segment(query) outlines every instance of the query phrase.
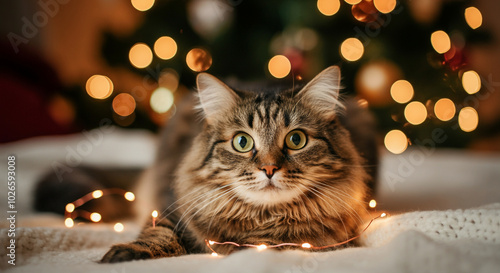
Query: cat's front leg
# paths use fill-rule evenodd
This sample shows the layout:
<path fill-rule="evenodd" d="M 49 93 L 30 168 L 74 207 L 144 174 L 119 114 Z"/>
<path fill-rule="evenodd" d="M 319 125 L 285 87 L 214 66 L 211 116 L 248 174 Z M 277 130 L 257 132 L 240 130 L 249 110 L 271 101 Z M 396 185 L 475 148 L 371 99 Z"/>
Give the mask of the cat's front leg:
<path fill-rule="evenodd" d="M 150 226 L 146 227 L 141 233 L 136 241 L 128 243 L 115 245 L 105 254 L 101 260 L 102 263 L 112 263 L 135 260 L 177 256 L 183 255 L 187 253 L 185 247 L 182 246 L 179 239 L 173 231 L 171 222 L 165 219 L 164 219 L 154 227 Z"/>

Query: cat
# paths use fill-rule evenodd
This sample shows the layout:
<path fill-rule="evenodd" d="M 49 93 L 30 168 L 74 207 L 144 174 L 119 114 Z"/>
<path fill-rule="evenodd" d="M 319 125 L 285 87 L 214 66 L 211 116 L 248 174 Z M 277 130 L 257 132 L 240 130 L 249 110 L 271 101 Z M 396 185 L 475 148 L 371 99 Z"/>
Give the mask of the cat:
<path fill-rule="evenodd" d="M 192 109 L 194 99 L 186 99 L 178 106 L 179 111 L 164 129 L 155 165 L 145 174 L 141 187 L 149 191 L 148 201 L 156 194 L 156 206 L 161 209 L 154 228 L 150 220 L 135 242 L 115 245 L 101 258 L 103 263 L 176 256 L 194 253 L 209 253 L 205 240 L 230 241 L 245 244 L 309 243 L 313 245 L 327 245 L 337 243 L 354 236 L 368 215 L 366 201 L 370 193 L 369 188 L 376 174 L 376 149 L 372 119 L 352 101 L 342 102 L 340 95 L 340 69 L 335 65 L 324 70 L 305 86 L 282 90 L 250 92 L 233 89 L 207 73 L 197 75 L 198 103 L 196 108 L 201 112 L 203 123 L 198 122 Z M 238 249 L 231 245 L 218 245 L 215 250 L 221 254 L 229 254 Z M 192 129 L 190 124 L 203 124 Z"/>

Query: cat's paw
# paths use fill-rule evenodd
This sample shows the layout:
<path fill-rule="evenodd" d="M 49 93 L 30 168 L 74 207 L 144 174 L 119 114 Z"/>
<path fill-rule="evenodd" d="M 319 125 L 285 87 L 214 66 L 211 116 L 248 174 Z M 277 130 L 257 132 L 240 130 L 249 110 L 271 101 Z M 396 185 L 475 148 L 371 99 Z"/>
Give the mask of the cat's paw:
<path fill-rule="evenodd" d="M 145 259 L 149 259 L 153 258 L 153 254 L 149 248 L 139 245 L 131 243 L 127 244 L 122 244 L 114 245 L 103 257 L 100 262 L 103 263 L 114 263 L 135 260 Z"/>

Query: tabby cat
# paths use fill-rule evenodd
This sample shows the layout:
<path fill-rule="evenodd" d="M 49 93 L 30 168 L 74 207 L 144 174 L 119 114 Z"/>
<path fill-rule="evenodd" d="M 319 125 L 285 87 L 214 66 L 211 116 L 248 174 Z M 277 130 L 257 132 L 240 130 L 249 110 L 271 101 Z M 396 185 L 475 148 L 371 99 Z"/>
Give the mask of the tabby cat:
<path fill-rule="evenodd" d="M 340 69 L 333 66 L 324 70 L 305 86 L 287 90 L 250 92 L 233 90 L 210 74 L 202 73 L 197 76 L 199 99 L 198 109 L 203 113 L 203 128 L 194 129 L 186 125 L 201 123 L 192 112 L 191 99 L 178 106 L 178 113 L 165 129 L 156 165 L 145 174 L 143 188 L 150 190 L 150 197 L 157 193 L 156 208 L 162 208 L 155 227 L 149 223 L 134 242 L 115 245 L 102 257 L 102 262 L 115 262 L 209 252 L 204 239 L 236 242 L 242 244 L 277 244 L 287 242 L 308 242 L 314 245 L 329 245 L 345 240 L 354 235 L 367 216 L 366 200 L 375 171 L 373 167 L 375 144 L 372 138 L 373 127 L 363 111 L 351 105 L 346 107 L 339 97 Z M 215 246 L 220 254 L 228 254 L 237 249 L 232 246 Z"/>

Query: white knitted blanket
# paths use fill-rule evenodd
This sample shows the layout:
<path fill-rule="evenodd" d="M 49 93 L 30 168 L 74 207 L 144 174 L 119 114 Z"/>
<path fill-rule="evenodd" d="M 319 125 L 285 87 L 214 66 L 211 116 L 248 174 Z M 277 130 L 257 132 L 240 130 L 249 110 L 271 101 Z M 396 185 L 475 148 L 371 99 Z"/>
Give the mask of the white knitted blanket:
<path fill-rule="evenodd" d="M 16 266 L 8 264 L 7 248 L 8 244 L 7 230 L 1 230 L 0 269 L 10 272 L 104 272 L 108 273 L 149 272 L 292 272 L 465 272 L 500 272 L 500 202 L 474 209 L 439 211 L 423 211 L 394 215 L 374 221 L 360 239 L 364 247 L 350 248 L 320 253 L 309 253 L 301 251 L 244 250 L 225 257 L 213 257 L 209 255 L 191 255 L 180 257 L 128 262 L 116 264 L 102 264 L 96 263 L 113 243 L 131 241 L 138 232 L 138 228 L 121 233 L 114 232 L 111 226 L 102 224 L 78 226 L 72 229 L 59 227 L 17 228 L 16 233 Z"/>

